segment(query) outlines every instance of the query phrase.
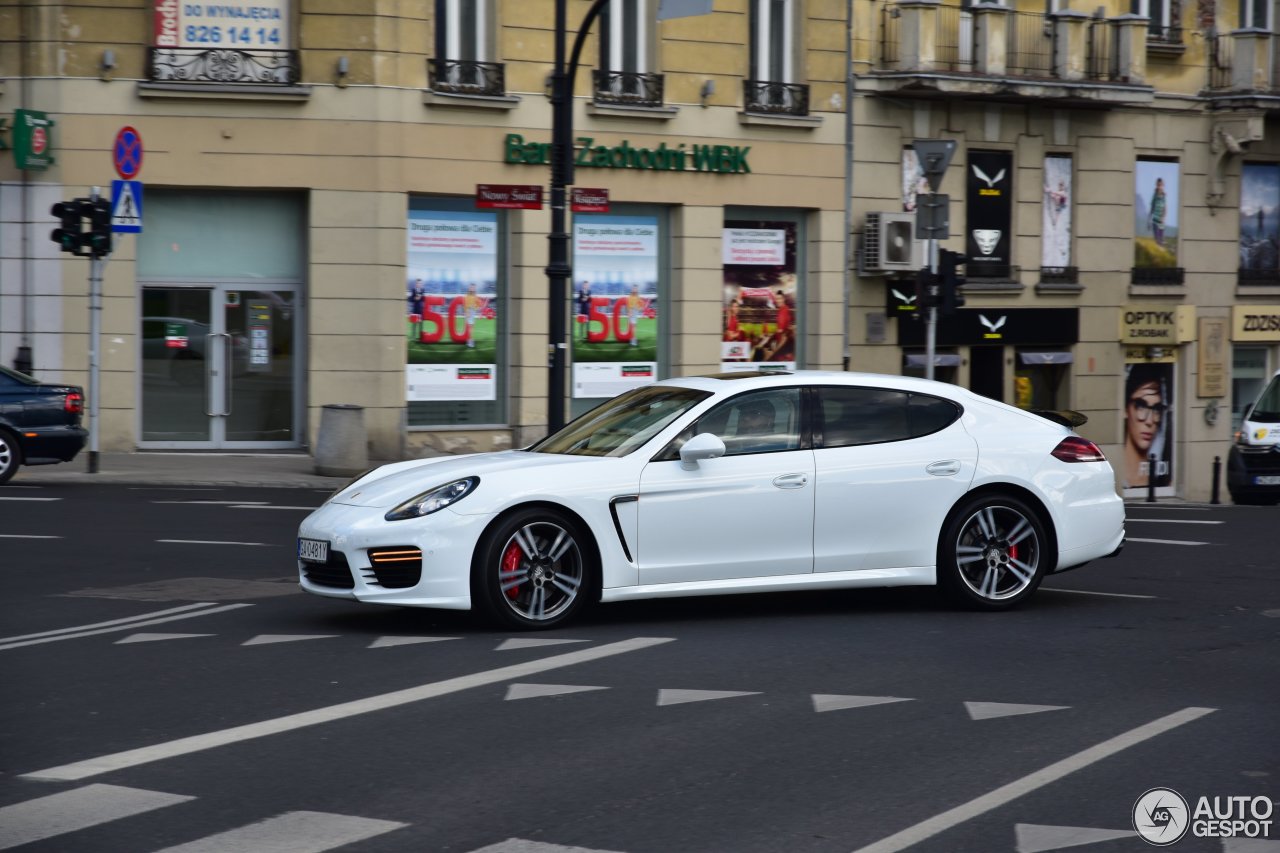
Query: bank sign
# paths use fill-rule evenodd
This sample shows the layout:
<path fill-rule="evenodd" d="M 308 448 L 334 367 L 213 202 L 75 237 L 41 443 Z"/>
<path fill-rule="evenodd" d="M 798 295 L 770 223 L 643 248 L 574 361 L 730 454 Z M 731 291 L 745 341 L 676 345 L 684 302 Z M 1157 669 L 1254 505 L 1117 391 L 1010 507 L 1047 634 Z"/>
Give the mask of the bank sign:
<path fill-rule="evenodd" d="M 11 131 L 12 145 L 15 167 L 20 170 L 44 170 L 54 163 L 51 130 L 55 123 L 43 112 L 33 110 L 17 109 L 14 114 Z M 9 146 L 4 139 L 5 132 L 10 130 L 6 119 L 0 117 L 0 150 Z"/>
<path fill-rule="evenodd" d="M 682 143 L 669 147 L 665 141 L 654 147 L 634 147 L 625 139 L 616 145 L 597 144 L 596 138 L 583 136 L 576 139 L 574 161 L 576 167 L 685 172 L 690 171 L 724 174 L 748 174 L 752 171 L 747 161 L 751 146 L 738 146 Z M 548 165 L 551 161 L 551 144 L 547 142 L 526 141 L 522 134 L 507 134 L 504 139 L 504 162 L 509 164 Z"/>

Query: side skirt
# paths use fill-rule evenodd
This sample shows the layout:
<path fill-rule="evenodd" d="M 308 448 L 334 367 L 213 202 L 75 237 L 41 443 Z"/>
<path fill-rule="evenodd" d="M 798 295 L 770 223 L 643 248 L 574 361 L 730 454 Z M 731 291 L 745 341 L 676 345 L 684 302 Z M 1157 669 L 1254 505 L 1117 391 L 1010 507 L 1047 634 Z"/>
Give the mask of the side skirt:
<path fill-rule="evenodd" d="M 936 567 L 928 566 L 889 569 L 761 577 L 680 583 L 642 585 L 604 589 L 600 598 L 604 602 L 652 598 L 749 593 L 898 586 L 928 586 L 936 584 Z"/>

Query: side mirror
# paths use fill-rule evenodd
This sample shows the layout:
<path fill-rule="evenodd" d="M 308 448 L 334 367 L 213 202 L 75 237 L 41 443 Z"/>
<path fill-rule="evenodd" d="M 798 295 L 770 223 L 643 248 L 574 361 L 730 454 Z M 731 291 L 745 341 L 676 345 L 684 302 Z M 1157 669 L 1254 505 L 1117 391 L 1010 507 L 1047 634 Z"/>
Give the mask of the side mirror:
<path fill-rule="evenodd" d="M 681 448 L 679 452 L 683 468 L 690 470 L 695 469 L 699 461 L 721 457 L 727 452 L 724 442 L 718 437 L 710 433 L 699 433 L 688 440 Z"/>

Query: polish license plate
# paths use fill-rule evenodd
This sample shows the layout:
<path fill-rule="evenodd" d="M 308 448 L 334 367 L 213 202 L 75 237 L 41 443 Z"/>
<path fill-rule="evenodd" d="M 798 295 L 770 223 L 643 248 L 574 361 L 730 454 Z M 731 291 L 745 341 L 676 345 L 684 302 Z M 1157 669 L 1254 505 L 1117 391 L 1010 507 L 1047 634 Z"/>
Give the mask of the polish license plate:
<path fill-rule="evenodd" d="M 322 540 L 299 538 L 298 543 L 298 556 L 301 561 L 322 563 L 327 562 L 329 549 L 329 542 Z"/>
<path fill-rule="evenodd" d="M 1280 476 L 1272 475 L 1259 475 L 1254 478 L 1255 485 L 1267 485 L 1269 486 L 1280 485 Z"/>

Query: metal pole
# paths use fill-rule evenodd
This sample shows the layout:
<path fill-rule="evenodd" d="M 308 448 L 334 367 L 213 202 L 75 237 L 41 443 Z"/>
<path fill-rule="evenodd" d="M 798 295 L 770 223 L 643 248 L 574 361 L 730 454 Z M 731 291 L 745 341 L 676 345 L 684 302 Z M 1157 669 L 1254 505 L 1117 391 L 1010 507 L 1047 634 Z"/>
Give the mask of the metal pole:
<path fill-rule="evenodd" d="M 938 240 L 931 235 L 927 241 L 928 263 L 931 275 L 926 288 L 929 298 L 929 304 L 926 317 L 926 369 L 925 378 L 931 380 L 935 379 L 935 365 L 937 306 L 938 290 L 936 280 L 938 265 Z M 931 192 L 929 196 L 929 210 L 935 210 L 936 193 Z"/>
<path fill-rule="evenodd" d="M 1220 490 L 1219 485 L 1221 469 L 1221 460 L 1220 456 L 1215 456 L 1212 469 L 1212 480 L 1211 499 L 1210 503 L 1215 505 L 1220 504 Z"/>
<path fill-rule="evenodd" d="M 572 89 L 565 70 L 566 0 L 555 0 L 555 62 L 552 77 L 552 105 L 553 117 L 550 200 L 551 208 L 551 223 L 549 237 L 549 260 L 546 268 L 549 284 L 549 343 L 548 360 L 549 368 L 547 410 L 549 433 L 559 430 L 564 424 L 566 347 L 565 337 L 567 280 L 571 273 L 565 204 L 566 196 L 567 169 L 572 155 Z"/>
<path fill-rule="evenodd" d="M 89 386 L 88 390 L 90 423 L 87 473 L 98 474 L 99 452 L 99 410 L 100 366 L 99 362 L 102 303 L 102 270 L 104 261 L 95 253 L 91 256 L 89 285 L 90 297 Z M 100 189 L 94 186 L 91 191 L 91 198 L 96 201 L 99 197 Z"/>
<path fill-rule="evenodd" d="M 1148 456 L 1148 488 L 1146 502 L 1155 502 L 1155 487 L 1157 456 L 1153 453 Z"/>

